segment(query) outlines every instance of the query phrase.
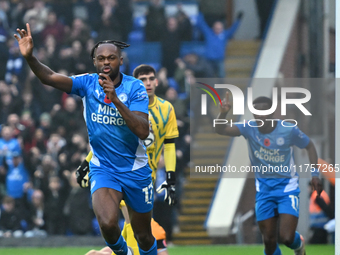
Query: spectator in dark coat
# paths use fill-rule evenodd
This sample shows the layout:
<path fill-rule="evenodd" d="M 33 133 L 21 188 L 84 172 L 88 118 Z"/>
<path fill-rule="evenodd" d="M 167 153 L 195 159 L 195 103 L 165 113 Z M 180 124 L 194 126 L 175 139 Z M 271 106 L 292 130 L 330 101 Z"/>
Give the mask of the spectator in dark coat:
<path fill-rule="evenodd" d="M 180 36 L 180 32 L 178 28 L 178 23 L 176 18 L 172 17 L 170 17 L 167 21 L 167 25 L 162 37 L 161 41 L 162 45 L 162 65 L 167 69 L 169 77 L 173 77 L 175 72 L 176 66 L 175 60 L 179 57 L 180 51 L 181 40 Z"/>
<path fill-rule="evenodd" d="M 21 222 L 20 211 L 16 210 L 15 207 L 15 201 L 12 197 L 8 196 L 5 196 L 2 201 L 0 217 L 0 237 L 21 237 L 23 234 L 23 230 L 22 230 L 20 222 Z"/>
<path fill-rule="evenodd" d="M 165 11 L 163 4 L 162 6 L 161 0 L 152 0 L 147 12 L 146 17 L 146 22 L 145 31 L 146 41 L 160 41 L 162 37 L 162 34 L 166 26 L 166 22 Z"/>

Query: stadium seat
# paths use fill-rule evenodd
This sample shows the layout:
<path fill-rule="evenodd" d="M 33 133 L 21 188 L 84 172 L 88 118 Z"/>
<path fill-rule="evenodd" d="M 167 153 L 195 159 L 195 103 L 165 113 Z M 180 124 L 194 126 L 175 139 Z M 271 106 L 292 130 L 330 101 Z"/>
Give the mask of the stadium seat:
<path fill-rule="evenodd" d="M 146 20 L 145 16 L 136 16 L 138 17 L 134 17 L 133 20 L 133 30 L 139 30 L 144 28 L 146 23 Z"/>
<path fill-rule="evenodd" d="M 168 83 L 170 87 L 174 88 L 177 92 L 178 93 L 180 93 L 180 88 L 177 82 L 173 77 L 169 77 L 168 79 Z"/>
<path fill-rule="evenodd" d="M 161 67 L 162 67 L 160 63 L 156 62 L 148 62 L 144 64 L 146 64 L 152 66 L 156 71 L 157 73 L 159 71 Z"/>
<path fill-rule="evenodd" d="M 124 50 L 127 54 L 132 67 L 132 63 L 161 63 L 161 44 L 158 42 L 139 42 L 141 43 L 137 43 L 130 45 L 134 47 L 130 47 Z"/>
<path fill-rule="evenodd" d="M 188 54 L 193 53 L 194 53 L 200 56 L 205 56 L 205 43 L 203 42 L 184 42 L 181 44 L 180 55 L 182 57 Z"/>
<path fill-rule="evenodd" d="M 137 42 L 141 42 L 145 41 L 145 35 L 144 30 L 134 30 L 130 32 L 128 36 L 128 41 L 132 43 Z"/>
<path fill-rule="evenodd" d="M 130 71 L 129 75 L 132 75 L 133 74 L 133 70 L 139 65 L 142 63 L 136 62 L 130 62 L 129 67 L 129 73 Z"/>
<path fill-rule="evenodd" d="M 178 99 L 184 100 L 185 99 L 188 97 L 188 94 L 185 92 L 181 93 L 178 94 Z"/>

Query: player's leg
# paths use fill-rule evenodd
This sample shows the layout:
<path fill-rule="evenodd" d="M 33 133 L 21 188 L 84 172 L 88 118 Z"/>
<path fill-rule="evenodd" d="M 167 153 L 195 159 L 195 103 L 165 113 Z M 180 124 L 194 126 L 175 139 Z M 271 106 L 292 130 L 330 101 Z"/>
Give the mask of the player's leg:
<path fill-rule="evenodd" d="M 125 240 L 122 236 L 118 223 L 120 212 L 119 205 L 123 197 L 121 182 L 115 178 L 116 174 L 108 169 L 90 164 L 91 170 L 89 174 L 91 185 L 92 204 L 94 212 L 97 218 L 102 235 L 105 239 L 106 245 L 110 247 L 114 251 L 116 255 L 123 255 L 132 254 L 128 248 Z"/>
<path fill-rule="evenodd" d="M 100 188 L 93 193 L 92 198 L 93 208 L 95 213 L 103 236 L 106 241 L 112 243 L 116 242 L 121 235 L 120 230 L 118 223 L 119 213 L 119 204 L 123 197 L 122 193 L 113 189 L 105 188 Z"/>
<path fill-rule="evenodd" d="M 107 188 L 98 188 L 92 195 L 92 200 L 93 208 L 95 213 L 103 236 L 105 240 L 107 245 L 118 255 L 123 255 L 127 254 L 128 250 L 127 245 L 124 239 L 121 235 L 120 229 L 118 224 L 119 212 L 119 204 L 123 197 L 122 193 L 116 190 Z"/>
<path fill-rule="evenodd" d="M 264 253 L 267 255 L 282 255 L 278 245 L 278 222 L 277 203 L 275 198 L 271 197 L 265 197 L 265 198 L 257 200 L 255 205 L 256 217 L 261 233 L 262 233 L 265 249 Z"/>
<path fill-rule="evenodd" d="M 276 217 L 271 217 L 273 218 L 266 219 L 258 222 L 259 227 L 261 232 L 263 236 L 263 240 L 265 248 L 265 254 L 268 255 L 281 255 L 281 252 L 278 246 L 277 234 L 278 232 L 278 218 Z"/>
<path fill-rule="evenodd" d="M 131 226 L 130 222 L 130 218 L 128 214 L 128 210 L 126 205 L 124 201 L 122 201 L 121 204 L 121 210 L 123 213 L 125 220 L 125 222 L 124 227 L 122 231 L 122 235 L 125 239 L 127 243 L 127 245 L 133 249 L 134 253 L 134 255 L 139 255 L 139 250 L 137 242 L 134 236 L 134 233 Z M 151 227 L 152 235 L 156 238 L 157 242 L 157 247 L 158 255 L 168 255 L 167 248 L 165 240 L 166 238 L 166 234 L 163 228 L 153 219 L 151 219 Z"/>
<path fill-rule="evenodd" d="M 292 194 L 288 194 L 284 196 L 280 199 L 278 209 L 280 221 L 279 226 L 280 230 L 279 231 L 280 241 L 288 247 L 294 250 L 296 255 L 304 255 L 305 253 L 304 242 L 303 238 L 296 230 L 298 222 L 299 210 L 299 197 L 297 192 Z"/>
<path fill-rule="evenodd" d="M 140 255 L 157 255 L 157 245 L 156 240 L 153 236 L 151 230 L 151 224 L 150 226 L 154 198 L 153 191 L 153 185 L 151 175 L 151 169 L 147 164 L 146 166 L 134 171 L 128 172 L 123 176 L 125 177 L 120 180 L 124 194 L 124 200 L 128 207 L 131 224 L 133 231 L 139 247 L 139 251 Z M 146 176 L 147 172 L 149 174 Z"/>
<path fill-rule="evenodd" d="M 301 236 L 296 230 L 298 222 L 298 218 L 295 216 L 288 214 L 280 214 L 279 218 L 280 220 L 279 227 L 280 231 L 279 229 L 280 242 L 292 249 L 295 250 L 301 247 L 302 239 L 301 241 Z"/>
<path fill-rule="evenodd" d="M 139 213 L 128 207 L 129 209 L 131 224 L 133 231 L 139 247 L 139 253 L 142 255 L 156 255 L 157 253 L 157 243 L 155 238 L 152 234 L 151 227 L 151 221 L 152 211 L 151 211 L 144 213 Z"/>
<path fill-rule="evenodd" d="M 125 219 L 125 222 L 124 227 L 122 231 L 122 235 L 126 241 L 128 246 L 132 248 L 134 253 L 134 255 L 140 255 L 138 245 L 133 232 L 130 222 L 130 218 L 128 214 L 127 207 L 124 201 L 122 201 L 121 204 L 121 210 Z M 157 242 L 157 254 L 160 255 L 168 255 L 167 247 L 166 244 L 165 240 L 166 238 L 166 234 L 163 228 L 153 219 L 151 219 L 151 225 L 152 235 L 156 238 Z M 112 251 L 112 255 L 116 255 L 113 253 Z M 96 255 L 95 253 L 92 255 Z"/>

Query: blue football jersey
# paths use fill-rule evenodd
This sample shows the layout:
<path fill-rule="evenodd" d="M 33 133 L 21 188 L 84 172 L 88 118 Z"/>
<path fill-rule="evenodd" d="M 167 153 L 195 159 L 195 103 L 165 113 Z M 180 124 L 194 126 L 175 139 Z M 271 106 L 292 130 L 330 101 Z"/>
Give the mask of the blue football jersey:
<path fill-rule="evenodd" d="M 256 122 L 252 122 L 241 123 L 234 124 L 239 128 L 241 135 L 247 139 L 249 156 L 253 169 L 255 169 L 256 186 L 256 190 L 261 193 L 271 193 L 271 195 L 277 195 L 292 191 L 299 191 L 298 174 L 295 167 L 293 152 L 293 146 L 295 145 L 300 148 L 304 148 L 308 145 L 310 140 L 308 136 L 303 133 L 298 127 L 286 122 L 282 126 L 282 121 L 278 120 L 275 128 L 272 132 L 267 134 L 261 133 L 257 127 L 250 127 L 257 125 Z"/>
<path fill-rule="evenodd" d="M 98 74 L 86 74 L 80 75 L 72 76 L 73 84 L 71 94 L 76 94 L 82 98 L 84 109 L 84 117 L 88 131 L 90 146 L 93 153 L 91 164 L 98 166 L 104 167 L 116 172 L 125 172 L 138 169 L 144 166 L 148 163 L 148 159 L 143 141 L 136 136 L 128 127 L 118 110 L 112 102 L 108 100 L 103 90 L 98 81 L 99 77 Z M 142 82 L 133 77 L 121 74 L 122 79 L 120 84 L 116 88 L 116 93 L 121 102 L 123 102 L 129 110 L 142 112 L 148 114 L 148 104 L 149 102 L 146 90 Z"/>
<path fill-rule="evenodd" d="M 0 166 L 3 165 L 3 159 L 5 158 L 8 165 L 12 164 L 13 155 L 14 153 L 18 153 L 21 154 L 22 152 L 18 139 L 14 138 L 11 139 L 7 141 L 5 139 L 1 138 L 0 139 Z"/>
<path fill-rule="evenodd" d="M 8 167 L 8 172 L 6 176 L 6 194 L 16 199 L 18 198 L 22 198 L 24 195 L 24 186 L 23 188 L 24 183 L 28 182 L 29 180 L 29 176 L 27 171 L 25 168 L 23 163 L 21 163 L 17 166 L 16 167 L 11 163 Z"/>

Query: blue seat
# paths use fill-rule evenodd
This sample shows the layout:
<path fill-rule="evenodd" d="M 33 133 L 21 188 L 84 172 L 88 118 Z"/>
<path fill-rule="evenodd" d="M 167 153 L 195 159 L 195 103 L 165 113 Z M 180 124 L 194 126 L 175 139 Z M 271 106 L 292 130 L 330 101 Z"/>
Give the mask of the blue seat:
<path fill-rule="evenodd" d="M 128 74 L 133 75 L 133 71 L 136 67 L 140 65 L 142 63 L 136 62 L 130 62 L 129 65 L 129 71 L 130 73 Z"/>
<path fill-rule="evenodd" d="M 188 54 L 193 53 L 194 53 L 200 56 L 204 56 L 205 54 L 205 43 L 203 42 L 183 42 L 181 46 L 180 55 L 182 57 Z"/>
<path fill-rule="evenodd" d="M 130 32 L 128 36 L 128 41 L 133 43 L 134 42 L 141 42 L 145 41 L 145 35 L 144 30 L 134 30 Z"/>
<path fill-rule="evenodd" d="M 178 99 L 184 100 L 185 99 L 188 97 L 188 94 L 185 92 L 181 93 L 178 94 Z"/>
<path fill-rule="evenodd" d="M 142 29 L 144 28 L 146 23 L 146 19 L 145 16 L 136 16 L 138 17 L 134 17 L 133 20 L 133 29 L 135 30 Z"/>
<path fill-rule="evenodd" d="M 138 43 L 133 43 L 132 42 L 131 47 L 124 49 L 127 54 L 131 64 L 133 62 L 140 63 L 161 63 L 161 53 L 160 55 L 161 49 L 161 44 L 158 42 L 142 42 Z"/>
<path fill-rule="evenodd" d="M 180 92 L 180 88 L 177 82 L 173 77 L 169 77 L 168 80 L 169 87 L 170 87 L 174 88 L 177 92 L 178 93 Z"/>

